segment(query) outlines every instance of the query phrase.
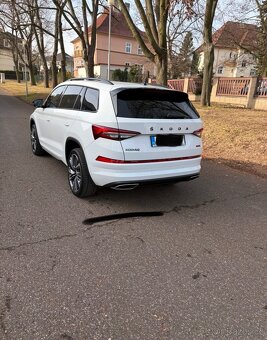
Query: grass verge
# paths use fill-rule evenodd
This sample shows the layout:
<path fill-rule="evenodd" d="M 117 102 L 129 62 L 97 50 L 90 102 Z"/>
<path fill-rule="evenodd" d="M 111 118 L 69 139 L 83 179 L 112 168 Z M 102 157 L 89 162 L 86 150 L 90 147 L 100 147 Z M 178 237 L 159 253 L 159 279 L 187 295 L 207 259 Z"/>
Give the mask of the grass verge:
<path fill-rule="evenodd" d="M 267 136 L 266 132 L 267 124 L 267 112 L 265 111 L 220 106 L 215 104 L 208 108 L 202 108 L 199 104 L 195 104 L 198 110 L 204 123 L 204 131 L 203 135 L 204 149 L 204 157 L 210 159 L 226 164 L 229 166 L 257 174 L 263 177 L 267 177 Z"/>
<path fill-rule="evenodd" d="M 26 96 L 26 87 L 25 82 L 18 83 L 15 81 L 8 80 L 3 84 L 0 83 L 0 89 L 6 90 L 7 91 L 11 94 L 17 97 L 30 104 L 32 104 L 33 99 L 43 98 L 43 99 L 47 97 L 47 95 L 51 92 L 51 88 L 44 88 L 43 84 L 39 84 L 35 86 L 31 86 L 28 82 L 28 96 Z"/>

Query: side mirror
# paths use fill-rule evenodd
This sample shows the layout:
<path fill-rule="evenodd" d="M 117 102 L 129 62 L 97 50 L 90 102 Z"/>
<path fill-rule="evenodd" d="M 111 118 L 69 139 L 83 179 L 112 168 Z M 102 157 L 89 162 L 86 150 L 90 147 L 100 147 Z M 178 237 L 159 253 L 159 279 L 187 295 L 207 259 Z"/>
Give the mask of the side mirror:
<path fill-rule="evenodd" d="M 43 104 L 44 100 L 42 99 L 36 99 L 32 102 L 34 107 L 38 108 L 43 106 Z"/>

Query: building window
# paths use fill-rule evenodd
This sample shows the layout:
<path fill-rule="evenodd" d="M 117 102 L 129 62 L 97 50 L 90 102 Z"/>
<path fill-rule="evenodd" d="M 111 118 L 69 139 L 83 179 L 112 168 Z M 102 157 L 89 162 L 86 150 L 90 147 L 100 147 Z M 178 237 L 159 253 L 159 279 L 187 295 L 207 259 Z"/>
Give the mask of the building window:
<path fill-rule="evenodd" d="M 223 66 L 219 66 L 217 70 L 218 75 L 219 74 L 223 74 Z"/>
<path fill-rule="evenodd" d="M 246 67 L 247 65 L 247 64 L 246 60 L 243 60 L 241 65 L 242 67 Z"/>
<path fill-rule="evenodd" d="M 132 44 L 128 42 L 126 42 L 125 47 L 125 52 L 127 53 L 131 53 L 132 48 Z"/>
<path fill-rule="evenodd" d="M 125 62 L 125 67 L 130 67 L 130 63 L 129 62 Z"/>
<path fill-rule="evenodd" d="M 257 74 L 256 69 L 251 69 L 250 72 L 250 76 L 256 76 Z"/>
<path fill-rule="evenodd" d="M 4 47 L 9 47 L 9 43 L 7 39 L 4 39 Z"/>
<path fill-rule="evenodd" d="M 141 47 L 139 44 L 137 51 L 138 56 L 139 55 L 143 55 L 143 52 Z"/>

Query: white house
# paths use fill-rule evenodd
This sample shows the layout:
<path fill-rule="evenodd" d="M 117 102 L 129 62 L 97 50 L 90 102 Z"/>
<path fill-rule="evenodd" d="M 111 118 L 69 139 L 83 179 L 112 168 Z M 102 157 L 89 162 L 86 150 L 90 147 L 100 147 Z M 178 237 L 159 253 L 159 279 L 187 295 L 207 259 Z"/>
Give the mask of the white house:
<path fill-rule="evenodd" d="M 13 71 L 15 70 L 14 65 L 12 53 L 12 48 L 10 42 L 10 38 L 13 36 L 9 33 L 3 32 L 0 31 L 0 71 Z"/>
<path fill-rule="evenodd" d="M 213 71 L 215 76 L 220 77 L 247 77 L 256 75 L 256 59 L 251 52 L 256 49 L 258 28 L 254 25 L 228 21 L 218 30 L 212 36 L 214 47 L 214 60 Z M 199 70 L 202 70 L 204 66 L 204 59 L 203 44 L 196 50 L 200 53 L 199 62 Z"/>

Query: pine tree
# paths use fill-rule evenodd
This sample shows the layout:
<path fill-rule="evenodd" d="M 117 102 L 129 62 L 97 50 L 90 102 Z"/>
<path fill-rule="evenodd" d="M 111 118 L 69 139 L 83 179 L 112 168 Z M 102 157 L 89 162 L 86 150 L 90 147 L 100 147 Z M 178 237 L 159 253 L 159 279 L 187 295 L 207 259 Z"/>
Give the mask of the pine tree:
<path fill-rule="evenodd" d="M 175 72 L 174 72 L 178 77 L 182 77 L 190 75 L 191 73 L 192 56 L 193 52 L 193 41 L 192 34 L 191 32 L 187 32 L 184 39 L 179 52 L 176 59 L 176 63 L 174 64 Z"/>
<path fill-rule="evenodd" d="M 195 50 L 193 53 L 191 68 L 191 75 L 198 75 L 199 73 L 198 67 L 199 63 L 199 52 L 198 54 Z"/>

